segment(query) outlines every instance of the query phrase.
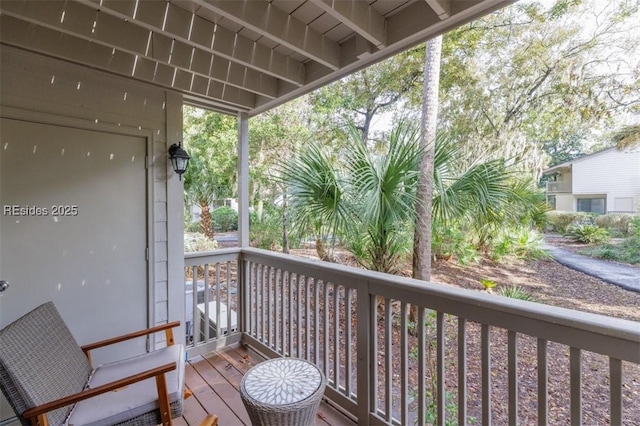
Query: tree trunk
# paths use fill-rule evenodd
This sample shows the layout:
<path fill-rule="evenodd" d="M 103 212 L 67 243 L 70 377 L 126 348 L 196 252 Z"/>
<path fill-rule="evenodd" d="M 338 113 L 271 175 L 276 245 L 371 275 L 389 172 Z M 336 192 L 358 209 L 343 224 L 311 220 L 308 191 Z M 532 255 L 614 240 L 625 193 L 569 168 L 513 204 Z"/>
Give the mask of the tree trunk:
<path fill-rule="evenodd" d="M 422 128 L 421 147 L 422 151 L 419 163 L 418 185 L 416 211 L 416 223 L 414 235 L 413 270 L 413 278 L 428 281 L 431 275 L 432 203 L 433 192 L 434 152 L 437 124 L 439 79 L 442 42 L 442 35 L 428 41 L 426 45 L 426 56 L 425 61 L 422 112 Z"/>
<path fill-rule="evenodd" d="M 213 224 L 211 215 L 208 204 L 206 202 L 202 203 L 199 203 L 201 210 L 200 231 L 205 235 L 212 240 L 214 239 Z"/>

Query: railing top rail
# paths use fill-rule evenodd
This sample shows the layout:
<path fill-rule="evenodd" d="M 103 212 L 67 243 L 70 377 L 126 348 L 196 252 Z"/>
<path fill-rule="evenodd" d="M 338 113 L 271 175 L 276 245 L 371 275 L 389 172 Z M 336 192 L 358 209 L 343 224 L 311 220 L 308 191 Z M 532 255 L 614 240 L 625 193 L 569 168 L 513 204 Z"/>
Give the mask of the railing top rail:
<path fill-rule="evenodd" d="M 238 260 L 242 250 L 238 247 L 220 249 L 204 252 L 193 252 L 184 254 L 185 266 L 188 267 L 227 261 Z"/>
<path fill-rule="evenodd" d="M 596 314 L 578 311 L 534 302 L 529 302 L 433 283 L 426 285 L 424 281 L 376 272 L 343 265 L 295 257 L 253 248 L 243 248 L 242 254 L 243 259 L 260 263 L 266 263 L 282 269 L 306 272 L 309 276 L 349 287 L 356 287 L 360 282 L 367 285 L 369 293 L 402 301 L 456 315 L 470 320 L 489 324 L 557 342 L 571 345 L 640 363 L 640 353 L 637 349 L 640 342 L 640 323 Z M 626 349 L 621 348 L 598 347 L 603 344 L 611 343 L 608 339 L 630 343 Z"/>

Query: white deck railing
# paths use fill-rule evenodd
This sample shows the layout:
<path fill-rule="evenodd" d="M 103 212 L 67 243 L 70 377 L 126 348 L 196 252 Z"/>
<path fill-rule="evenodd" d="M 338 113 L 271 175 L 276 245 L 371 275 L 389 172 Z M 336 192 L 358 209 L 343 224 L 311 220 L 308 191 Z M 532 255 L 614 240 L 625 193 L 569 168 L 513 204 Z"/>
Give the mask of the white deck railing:
<path fill-rule="evenodd" d="M 548 181 L 547 184 L 547 192 L 566 193 L 571 193 L 572 189 L 572 182 L 570 181 Z"/>
<path fill-rule="evenodd" d="M 326 396 L 350 413 L 362 424 L 382 423 L 399 425 L 455 422 L 459 424 L 476 423 L 552 423 L 559 411 L 574 424 L 600 423 L 599 416 L 605 416 L 611 424 L 622 424 L 627 409 L 637 414 L 637 383 L 623 383 L 628 370 L 640 376 L 640 328 L 639 323 L 451 287 L 254 249 L 238 249 L 202 256 L 188 256 L 185 260 L 191 269 L 197 264 L 230 265 L 238 261 L 239 297 L 234 300 L 227 291 L 225 304 L 238 308 L 242 340 L 267 356 L 293 356 L 307 359 L 317 364 L 328 378 Z M 584 386 L 592 386 L 589 369 L 607 368 L 607 382 L 594 384 L 608 387 L 609 400 L 582 400 Z M 201 351 L 239 340 L 237 331 L 214 339 L 205 332 L 203 339 L 196 339 L 191 351 Z M 534 405 L 537 419 L 520 417 L 519 408 Z M 409 321 L 410 304 L 419 307 L 415 323 Z M 526 376 L 538 389 L 525 389 L 521 383 Z M 216 304 L 226 296 L 216 294 L 212 296 Z M 505 400 L 498 400 L 494 395 L 506 395 Z M 215 292 L 222 282 L 216 278 Z M 567 382 L 565 390 L 557 387 Z"/>

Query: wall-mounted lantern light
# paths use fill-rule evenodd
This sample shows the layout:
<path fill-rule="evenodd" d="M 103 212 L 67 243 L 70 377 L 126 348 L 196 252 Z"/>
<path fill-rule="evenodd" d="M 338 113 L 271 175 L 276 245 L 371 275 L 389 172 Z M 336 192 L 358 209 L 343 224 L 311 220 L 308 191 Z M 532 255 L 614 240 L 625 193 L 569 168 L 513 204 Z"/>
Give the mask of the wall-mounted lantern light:
<path fill-rule="evenodd" d="M 180 142 L 177 144 L 172 144 L 168 151 L 172 166 L 174 170 L 179 176 L 181 181 L 181 176 L 187 169 L 190 157 L 186 151 L 182 148 Z"/>

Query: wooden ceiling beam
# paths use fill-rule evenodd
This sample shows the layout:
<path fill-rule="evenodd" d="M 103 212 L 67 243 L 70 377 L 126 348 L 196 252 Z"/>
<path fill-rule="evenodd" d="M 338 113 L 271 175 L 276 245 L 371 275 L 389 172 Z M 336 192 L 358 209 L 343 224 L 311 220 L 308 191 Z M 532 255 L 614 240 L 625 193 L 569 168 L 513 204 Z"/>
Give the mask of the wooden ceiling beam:
<path fill-rule="evenodd" d="M 0 15 L 0 25 L 2 29 L 2 42 L 9 45 L 36 52 L 138 80 L 202 97 L 209 97 L 232 109 L 250 110 L 255 108 L 257 96 L 250 92 L 199 76 L 191 72 L 183 70 L 120 50 L 27 21 L 3 11 Z"/>
<path fill-rule="evenodd" d="M 441 20 L 448 19 L 451 15 L 451 1 L 447 0 L 425 0 L 430 7 L 431 7 Z"/>
<path fill-rule="evenodd" d="M 340 68 L 340 47 L 337 43 L 291 15 L 265 1 L 245 0 L 192 0 L 196 3 L 230 20 L 315 61 L 335 71 Z"/>
<path fill-rule="evenodd" d="M 275 79 L 231 62 L 226 59 L 195 48 L 184 43 L 135 25 L 118 17 L 89 8 L 79 3 L 45 2 L 28 2 L 22 3 L 2 2 L 0 8 L 4 13 L 74 36 L 126 52 L 188 72 L 245 90 L 273 99 L 277 97 L 278 85 Z"/>
<path fill-rule="evenodd" d="M 369 5 L 368 2 L 359 0 L 312 0 L 310 1 L 327 13 L 351 28 L 355 32 L 367 40 L 379 49 L 384 48 L 387 44 L 385 18 Z"/>
<path fill-rule="evenodd" d="M 158 2 L 139 2 L 137 9 L 129 7 L 124 7 L 120 0 L 103 2 L 102 5 L 96 4 L 95 0 L 74 0 L 110 14 L 129 21 L 149 30 L 175 39 L 192 46 L 246 67 L 250 69 L 247 73 L 256 72 L 264 73 L 262 80 L 266 81 L 270 77 L 283 80 L 300 87 L 305 83 L 304 66 L 299 62 L 214 23 L 197 16 L 194 12 L 189 12 L 170 3 L 165 3 L 166 6 L 158 8 Z"/>

